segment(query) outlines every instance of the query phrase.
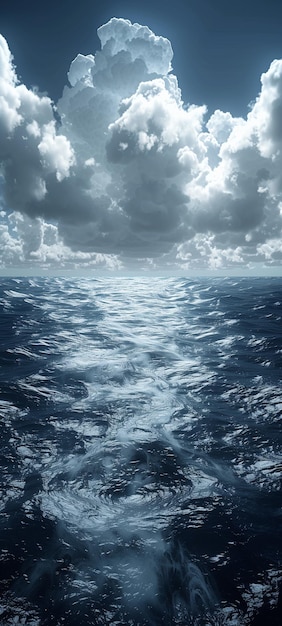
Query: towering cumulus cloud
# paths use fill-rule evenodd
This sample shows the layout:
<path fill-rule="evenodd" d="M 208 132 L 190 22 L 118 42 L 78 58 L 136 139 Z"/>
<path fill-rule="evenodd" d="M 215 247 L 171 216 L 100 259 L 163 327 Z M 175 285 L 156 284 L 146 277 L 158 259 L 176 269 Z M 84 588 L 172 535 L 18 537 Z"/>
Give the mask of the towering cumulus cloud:
<path fill-rule="evenodd" d="M 114 18 L 97 30 L 102 48 L 94 55 L 78 55 L 69 68 L 68 83 L 56 108 L 47 96 L 42 96 L 19 83 L 8 46 L 4 38 L 0 37 L 0 126 L 1 204 L 0 249 L 2 265 L 43 264 L 50 266 L 86 266 L 183 268 L 194 267 L 225 267 L 261 261 L 279 264 L 282 258 L 281 230 L 282 198 L 282 61 L 275 60 L 261 79 L 261 91 L 245 119 L 217 110 L 209 117 L 205 106 L 184 106 L 176 78 L 171 71 L 172 49 L 169 40 L 155 35 L 148 27 Z"/>

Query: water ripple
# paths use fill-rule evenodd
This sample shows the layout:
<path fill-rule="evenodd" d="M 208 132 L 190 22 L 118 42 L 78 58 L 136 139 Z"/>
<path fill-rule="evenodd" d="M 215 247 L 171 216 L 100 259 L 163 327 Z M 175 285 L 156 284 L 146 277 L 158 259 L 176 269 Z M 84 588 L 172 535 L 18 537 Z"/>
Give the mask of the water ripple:
<path fill-rule="evenodd" d="M 2 279 L 0 293 L 1 321 L 0 369 L 1 473 L 1 576 L 4 596 L 0 608 L 0 625 L 24 623 L 36 626 L 111 624 L 140 626 L 166 624 L 192 625 L 279 624 L 281 575 L 281 430 L 282 400 L 281 389 L 282 339 L 280 310 L 282 300 L 280 280 L 228 279 L 61 279 Z"/>

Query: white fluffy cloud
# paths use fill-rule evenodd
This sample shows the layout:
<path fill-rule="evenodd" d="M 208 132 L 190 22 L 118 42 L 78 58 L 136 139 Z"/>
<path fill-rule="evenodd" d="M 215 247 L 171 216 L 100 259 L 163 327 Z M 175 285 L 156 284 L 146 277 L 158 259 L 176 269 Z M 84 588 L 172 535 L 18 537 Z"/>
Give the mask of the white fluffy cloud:
<path fill-rule="evenodd" d="M 154 34 L 148 27 L 114 18 L 98 30 L 102 48 L 94 55 L 78 55 L 71 64 L 68 76 L 69 83 L 55 108 L 48 96 L 42 96 L 19 82 L 7 42 L 0 35 L 0 143 L 2 218 L 0 229 L 0 255 L 2 266 L 22 264 L 54 266 L 104 266 L 112 269 L 124 266 L 188 268 L 243 266 L 256 261 L 277 264 L 281 263 L 282 167 L 282 61 L 275 60 L 261 78 L 261 91 L 245 119 L 232 117 L 231 113 L 217 110 L 209 117 L 205 106 L 184 106 L 176 77 L 171 72 L 172 50 L 169 40 Z"/>

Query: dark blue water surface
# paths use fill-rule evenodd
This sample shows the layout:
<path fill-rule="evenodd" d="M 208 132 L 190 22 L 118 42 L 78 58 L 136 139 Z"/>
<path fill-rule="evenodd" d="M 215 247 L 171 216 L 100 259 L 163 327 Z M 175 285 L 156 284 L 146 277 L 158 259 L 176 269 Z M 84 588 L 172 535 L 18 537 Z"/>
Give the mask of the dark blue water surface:
<path fill-rule="evenodd" d="M 1 497 L 0 626 L 23 624 L 29 626 L 152 625 L 279 626 L 282 622 L 282 571 L 281 426 L 282 404 L 281 382 L 282 362 L 282 279 L 131 279 L 71 280 L 60 278 L 0 279 L 1 342 L 0 347 Z"/>

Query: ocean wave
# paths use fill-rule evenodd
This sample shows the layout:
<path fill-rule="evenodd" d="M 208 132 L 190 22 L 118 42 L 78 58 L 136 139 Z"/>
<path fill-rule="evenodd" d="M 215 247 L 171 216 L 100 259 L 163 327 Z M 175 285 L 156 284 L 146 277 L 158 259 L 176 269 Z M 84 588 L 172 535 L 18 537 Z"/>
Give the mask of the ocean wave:
<path fill-rule="evenodd" d="M 92 279 L 2 279 L 0 291 L 1 321 L 0 371 L 1 383 L 0 413 L 2 446 L 1 469 L 2 536 L 1 575 L 4 596 L 0 608 L 0 624 L 29 623 L 38 626 L 113 624 L 140 626 L 165 624 L 222 625 L 280 624 L 281 551 L 280 524 L 282 459 L 281 450 L 281 367 L 282 341 L 281 320 L 282 285 L 279 279 Z"/>

